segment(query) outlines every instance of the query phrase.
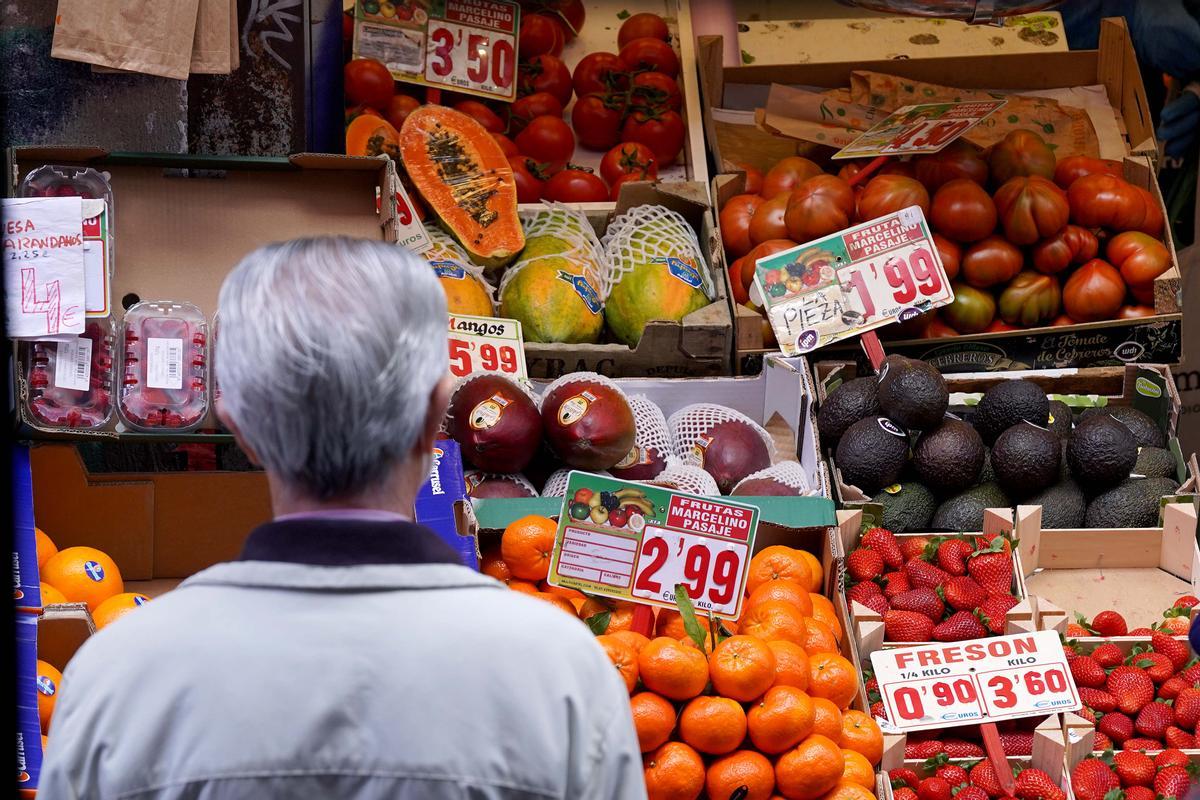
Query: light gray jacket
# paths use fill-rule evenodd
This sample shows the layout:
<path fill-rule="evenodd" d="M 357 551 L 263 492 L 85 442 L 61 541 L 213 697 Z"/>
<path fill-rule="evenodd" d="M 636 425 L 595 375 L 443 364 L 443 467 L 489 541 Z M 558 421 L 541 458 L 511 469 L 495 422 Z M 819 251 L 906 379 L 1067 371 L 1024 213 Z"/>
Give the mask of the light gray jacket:
<path fill-rule="evenodd" d="M 63 675 L 38 800 L 208 798 L 645 798 L 639 751 L 624 685 L 584 624 L 550 605 L 505 589 L 497 582 L 464 567 L 447 564 L 327 566 L 245 560 L 213 566 L 86 641 Z"/>

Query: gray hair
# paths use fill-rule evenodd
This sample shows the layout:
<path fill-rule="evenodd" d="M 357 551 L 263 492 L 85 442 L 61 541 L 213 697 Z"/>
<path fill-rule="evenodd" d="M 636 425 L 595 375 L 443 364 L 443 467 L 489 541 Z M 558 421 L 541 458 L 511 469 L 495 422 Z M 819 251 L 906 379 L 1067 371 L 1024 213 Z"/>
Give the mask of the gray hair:
<path fill-rule="evenodd" d="M 224 410 L 267 471 L 319 500 L 358 492 L 380 482 L 395 464 L 406 459 L 420 436 L 433 389 L 448 370 L 446 299 L 437 279 L 425 261 L 402 247 L 366 240 L 327 237 L 294 240 L 265 246 L 247 255 L 227 277 L 219 295 L 220 314 L 216 361 Z"/>

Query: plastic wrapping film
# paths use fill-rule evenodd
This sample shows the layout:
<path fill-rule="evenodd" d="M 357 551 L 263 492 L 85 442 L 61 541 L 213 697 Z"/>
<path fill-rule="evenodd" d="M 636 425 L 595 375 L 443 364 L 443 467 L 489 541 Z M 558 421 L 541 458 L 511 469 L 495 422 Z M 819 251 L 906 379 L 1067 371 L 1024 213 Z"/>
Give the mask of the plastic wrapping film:
<path fill-rule="evenodd" d="M 527 491 L 529 497 L 538 497 L 539 493 L 533 485 L 524 475 L 517 473 L 490 473 L 477 470 L 466 470 L 464 474 L 464 479 L 469 495 L 473 494 L 474 488 L 485 480 L 509 481 L 517 484 Z"/>
<path fill-rule="evenodd" d="M 494 313 L 496 305 L 496 287 L 488 280 L 485 270 L 472 262 L 461 246 L 450 236 L 439 229 L 433 227 L 425 229 L 432 247 L 420 254 L 429 262 L 449 295 L 447 283 L 453 281 L 473 281 L 478 284 L 487 297 Z"/>
<path fill-rule="evenodd" d="M 174 430 L 190 430 L 198 426 L 208 412 L 209 404 L 208 324 L 202 312 L 194 304 L 168 301 L 143 301 L 127 309 L 121 328 L 121 383 L 118 406 L 120 418 L 132 428 L 143 431 Z"/>
<path fill-rule="evenodd" d="M 602 240 L 603 249 L 608 268 L 606 283 L 609 287 L 617 285 L 624 275 L 632 271 L 636 266 L 661 260 L 664 267 L 681 280 L 701 289 L 711 301 L 716 297 L 712 274 L 694 231 L 685 218 L 677 212 L 658 205 L 641 205 L 633 208 L 616 217 L 609 225 Z"/>
<path fill-rule="evenodd" d="M 736 484 L 731 494 L 737 494 L 737 488 L 748 481 L 765 478 L 776 480 L 796 490 L 799 495 L 806 496 L 814 496 L 820 494 L 819 490 L 809 485 L 808 479 L 802 466 L 796 461 L 786 460 L 771 465 L 771 466 L 748 475 Z"/>
<path fill-rule="evenodd" d="M 696 465 L 700 463 L 694 446 L 698 438 L 706 433 L 717 424 L 733 421 L 740 421 L 752 427 L 762 437 L 773 462 L 776 456 L 776 447 L 771 437 L 764 428 L 748 416 L 727 407 L 712 404 L 700 403 L 686 406 L 673 414 L 668 420 L 668 427 L 674 443 L 676 457 L 685 463 Z"/>
<path fill-rule="evenodd" d="M 79 430 L 94 430 L 104 427 L 113 414 L 114 334 L 111 320 L 107 318 L 87 319 L 83 335 L 73 339 L 56 341 L 38 340 L 22 343 L 26 386 L 25 406 L 28 413 L 38 424 L 52 428 Z"/>
<path fill-rule="evenodd" d="M 573 470 L 569 468 L 560 468 L 550 475 L 542 489 L 541 496 L 546 497 L 564 497 L 568 482 L 569 475 Z M 608 471 L 604 470 L 591 471 L 590 474 L 598 475 L 608 477 L 612 477 Z"/>
<path fill-rule="evenodd" d="M 668 461 L 668 467 L 652 479 L 643 482 L 648 484 L 662 486 L 697 495 L 710 496 L 719 496 L 720 492 L 715 480 L 703 469 L 692 464 L 687 464 L 673 458 Z"/>

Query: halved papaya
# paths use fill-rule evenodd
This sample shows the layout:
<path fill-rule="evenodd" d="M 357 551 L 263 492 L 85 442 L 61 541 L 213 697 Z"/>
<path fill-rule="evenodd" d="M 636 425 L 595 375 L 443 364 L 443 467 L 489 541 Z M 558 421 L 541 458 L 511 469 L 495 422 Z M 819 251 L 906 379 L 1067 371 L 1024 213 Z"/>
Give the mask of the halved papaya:
<path fill-rule="evenodd" d="M 386 155 L 397 162 L 399 158 L 399 134 L 393 126 L 384 119 L 369 112 L 365 112 L 352 119 L 346 129 L 346 154 L 356 156 L 373 156 Z"/>
<path fill-rule="evenodd" d="M 400 132 L 400 150 L 402 163 L 412 182 L 446 229 L 462 244 L 472 261 L 488 269 L 501 267 L 511 262 L 524 247 L 524 234 L 517 213 L 517 195 L 511 167 L 498 143 L 479 122 L 465 114 L 443 106 L 425 105 L 409 114 Z"/>

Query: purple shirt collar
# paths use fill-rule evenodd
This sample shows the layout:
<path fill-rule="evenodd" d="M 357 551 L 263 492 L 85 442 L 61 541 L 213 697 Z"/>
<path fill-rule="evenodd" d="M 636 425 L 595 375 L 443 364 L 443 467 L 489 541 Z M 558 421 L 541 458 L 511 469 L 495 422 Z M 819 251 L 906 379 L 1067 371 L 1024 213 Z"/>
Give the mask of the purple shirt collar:
<path fill-rule="evenodd" d="M 353 520 L 375 522 L 412 522 L 411 517 L 393 512 L 376 509 L 348 508 L 340 508 L 306 512 L 298 512 L 274 517 L 274 522 L 289 522 L 303 520 Z"/>

